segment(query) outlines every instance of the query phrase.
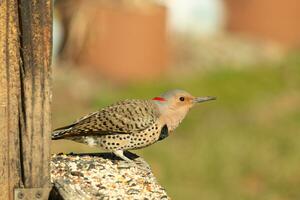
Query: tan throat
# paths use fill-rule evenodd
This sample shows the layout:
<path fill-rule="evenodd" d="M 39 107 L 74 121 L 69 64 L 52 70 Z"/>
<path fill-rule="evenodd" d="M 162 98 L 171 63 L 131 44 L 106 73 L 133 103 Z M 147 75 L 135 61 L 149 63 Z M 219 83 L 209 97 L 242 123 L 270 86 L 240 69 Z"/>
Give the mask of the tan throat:
<path fill-rule="evenodd" d="M 161 121 L 163 124 L 167 124 L 169 132 L 170 131 L 174 131 L 182 121 L 186 115 L 187 112 L 177 112 L 173 111 L 173 112 L 166 114 L 162 115 L 161 117 Z"/>

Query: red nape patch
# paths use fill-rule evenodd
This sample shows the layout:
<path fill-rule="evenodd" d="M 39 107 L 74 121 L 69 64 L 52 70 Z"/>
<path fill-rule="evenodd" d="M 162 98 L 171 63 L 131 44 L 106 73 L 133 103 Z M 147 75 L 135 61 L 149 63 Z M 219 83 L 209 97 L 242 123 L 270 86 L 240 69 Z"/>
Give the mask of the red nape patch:
<path fill-rule="evenodd" d="M 155 97 L 151 100 L 161 101 L 165 101 L 167 100 L 161 97 Z"/>

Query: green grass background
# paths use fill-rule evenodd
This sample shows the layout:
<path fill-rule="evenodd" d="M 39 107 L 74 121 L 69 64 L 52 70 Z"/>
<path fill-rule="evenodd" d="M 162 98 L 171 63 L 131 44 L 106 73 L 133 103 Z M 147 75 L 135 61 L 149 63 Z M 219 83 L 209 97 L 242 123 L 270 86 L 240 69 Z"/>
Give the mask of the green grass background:
<path fill-rule="evenodd" d="M 54 95 L 53 119 L 55 127 L 68 123 L 85 114 L 121 99 L 130 98 L 151 98 L 169 89 L 178 88 L 184 89 L 196 96 L 214 95 L 218 97 L 217 101 L 204 103 L 192 109 L 186 118 L 176 131 L 168 138 L 145 149 L 134 152 L 143 157 L 151 166 L 160 183 L 165 187 L 169 195 L 174 199 L 233 200 L 295 200 L 300 199 L 300 58 L 298 54 L 289 56 L 281 62 L 277 63 L 248 66 L 243 69 L 234 69 L 229 66 L 221 66 L 219 70 L 194 72 L 189 75 L 174 75 L 168 78 L 162 78 L 154 82 L 134 83 L 118 89 L 108 89 L 104 87 L 85 100 L 85 107 L 80 109 L 67 98 L 58 101 Z M 72 143 L 58 142 L 53 145 L 53 153 L 62 150 L 67 151 L 69 146 L 72 151 L 92 151 L 83 145 L 76 145 Z"/>

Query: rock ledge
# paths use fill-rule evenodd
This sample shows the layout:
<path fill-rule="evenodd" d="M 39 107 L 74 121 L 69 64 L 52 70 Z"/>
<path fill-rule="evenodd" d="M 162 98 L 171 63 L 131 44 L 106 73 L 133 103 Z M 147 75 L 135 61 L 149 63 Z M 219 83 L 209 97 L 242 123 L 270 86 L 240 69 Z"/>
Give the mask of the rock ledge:
<path fill-rule="evenodd" d="M 142 159 L 131 153 L 129 157 L 135 157 L 135 161 L 138 165 L 129 164 L 126 162 L 117 158 L 113 155 L 109 153 L 100 153 L 96 154 L 68 154 L 70 155 L 56 154 L 52 155 L 51 160 L 51 181 L 54 185 L 54 189 L 51 193 L 51 199 L 62 199 L 66 200 L 71 199 L 99 199 L 103 200 L 110 199 L 117 199 L 121 200 L 132 199 L 138 199 L 149 200 L 153 199 L 164 200 L 170 199 L 167 195 L 163 187 L 158 184 L 148 164 Z"/>

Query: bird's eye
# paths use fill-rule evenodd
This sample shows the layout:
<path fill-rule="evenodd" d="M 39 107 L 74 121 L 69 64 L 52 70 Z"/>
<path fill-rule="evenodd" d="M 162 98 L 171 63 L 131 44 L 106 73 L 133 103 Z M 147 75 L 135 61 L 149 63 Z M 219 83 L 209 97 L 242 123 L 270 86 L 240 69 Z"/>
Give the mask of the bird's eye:
<path fill-rule="evenodd" d="M 180 97 L 179 99 L 180 101 L 184 101 L 186 99 L 184 97 Z"/>

